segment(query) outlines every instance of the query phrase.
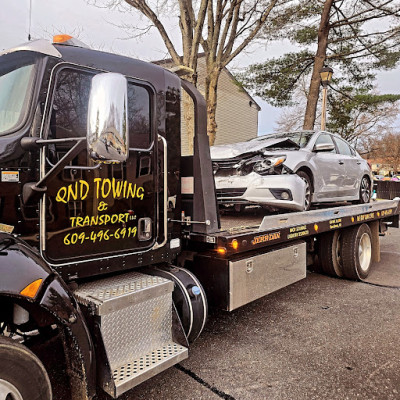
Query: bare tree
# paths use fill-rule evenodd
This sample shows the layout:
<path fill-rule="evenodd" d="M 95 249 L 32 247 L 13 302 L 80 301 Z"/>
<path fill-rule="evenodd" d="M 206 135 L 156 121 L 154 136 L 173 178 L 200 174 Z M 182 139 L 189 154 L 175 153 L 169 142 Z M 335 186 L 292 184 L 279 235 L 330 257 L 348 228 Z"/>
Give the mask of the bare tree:
<path fill-rule="evenodd" d="M 196 84 L 197 78 L 198 55 L 201 48 L 204 52 L 206 61 L 206 71 L 205 94 L 208 114 L 208 132 L 210 144 L 214 144 L 217 130 L 216 115 L 218 81 L 222 70 L 239 54 L 247 47 L 260 31 L 267 21 L 272 21 L 282 17 L 285 12 L 289 12 L 297 0 L 179 0 L 172 5 L 166 2 L 137 0 L 112 0 L 107 5 L 111 7 L 124 2 L 147 18 L 150 24 L 157 29 L 175 65 L 181 65 L 193 71 L 186 77 Z M 175 40 L 162 21 L 163 15 L 175 12 L 179 14 L 180 41 Z M 178 45 L 182 45 L 182 55 L 177 51 Z M 176 11 L 167 7 L 177 7 Z M 145 33 L 147 28 L 142 28 Z"/>
<path fill-rule="evenodd" d="M 390 49 L 394 48 L 398 49 L 398 43 L 400 36 L 400 25 L 390 26 L 392 20 L 400 19 L 400 3 L 396 0 L 361 0 L 351 1 L 325 0 L 324 3 L 319 26 L 317 40 L 317 50 L 315 54 L 304 122 L 303 129 L 312 129 L 314 125 L 320 86 L 320 72 L 327 60 L 343 59 L 349 60 L 372 58 L 383 63 L 393 61 Z M 364 26 L 369 22 L 376 24 L 374 28 Z M 394 56 L 398 59 L 397 51 Z"/>
<path fill-rule="evenodd" d="M 395 126 L 396 119 L 400 111 L 399 107 L 400 95 L 381 95 L 375 90 L 371 93 L 365 93 L 361 90 L 346 87 L 347 90 L 339 91 L 332 91 L 328 97 L 329 109 L 327 128 L 328 130 L 338 134 L 351 143 L 362 153 L 371 151 L 381 138 L 392 133 L 396 129 Z M 302 118 L 307 100 L 307 94 L 305 78 L 299 87 L 297 87 L 293 97 L 294 106 L 285 108 L 277 121 L 277 130 L 282 132 L 302 129 Z M 320 123 L 320 108 L 316 109 L 316 122 Z"/>
<path fill-rule="evenodd" d="M 398 173 L 400 170 L 400 134 L 392 132 L 389 132 L 379 138 L 370 138 L 369 143 L 368 158 L 378 160 L 386 167 L 389 167 L 394 173 Z"/>
<path fill-rule="evenodd" d="M 272 58 L 264 63 L 255 64 L 249 67 L 246 72 L 238 77 L 241 81 L 257 95 L 279 107 L 290 105 L 293 93 L 304 75 L 309 80 L 307 102 L 303 125 L 303 129 L 314 129 L 320 86 L 320 71 L 326 63 L 335 70 L 332 85 L 349 86 L 356 88 L 372 89 L 375 76 L 377 70 L 394 68 L 400 59 L 400 0 L 299 0 L 299 7 L 296 14 L 289 16 L 283 30 L 279 25 L 274 29 L 268 26 L 262 32 L 269 40 L 287 38 L 298 48 L 277 58 Z"/>

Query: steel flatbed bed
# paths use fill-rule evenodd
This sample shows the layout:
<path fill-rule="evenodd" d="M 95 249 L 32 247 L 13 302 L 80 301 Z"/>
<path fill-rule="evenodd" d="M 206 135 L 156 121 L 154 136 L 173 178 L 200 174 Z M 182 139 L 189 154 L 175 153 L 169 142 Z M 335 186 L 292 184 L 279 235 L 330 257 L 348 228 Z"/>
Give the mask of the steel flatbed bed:
<path fill-rule="evenodd" d="M 226 251 L 218 253 L 221 257 L 228 257 L 239 252 L 244 252 L 301 239 L 323 233 L 364 223 L 378 220 L 394 227 L 398 227 L 399 221 L 400 205 L 399 200 L 382 200 L 360 205 L 346 205 L 329 208 L 312 210 L 307 212 L 298 212 L 263 216 L 259 213 L 243 212 L 239 215 L 221 216 L 221 230 L 217 233 L 205 235 L 191 234 L 190 238 L 195 241 L 213 243 L 216 248 L 222 248 Z M 236 249 L 232 246 L 232 241 L 237 241 L 239 245 Z"/>

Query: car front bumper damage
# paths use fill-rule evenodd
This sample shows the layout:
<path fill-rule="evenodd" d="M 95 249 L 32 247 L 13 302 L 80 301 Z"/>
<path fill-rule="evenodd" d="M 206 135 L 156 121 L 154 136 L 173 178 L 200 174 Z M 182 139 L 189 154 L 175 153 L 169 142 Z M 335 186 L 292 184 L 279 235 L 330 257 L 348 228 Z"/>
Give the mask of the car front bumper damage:
<path fill-rule="evenodd" d="M 305 183 L 300 177 L 295 174 L 287 174 L 262 176 L 252 171 L 250 174 L 243 176 L 242 175 L 221 177 L 215 176 L 218 202 L 221 204 L 258 204 L 293 210 L 303 210 L 305 202 Z"/>

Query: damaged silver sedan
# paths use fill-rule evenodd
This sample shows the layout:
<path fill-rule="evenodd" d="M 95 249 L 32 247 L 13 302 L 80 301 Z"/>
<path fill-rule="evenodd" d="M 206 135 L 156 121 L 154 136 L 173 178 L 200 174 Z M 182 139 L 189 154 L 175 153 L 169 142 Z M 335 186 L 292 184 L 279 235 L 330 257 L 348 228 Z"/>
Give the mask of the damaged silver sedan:
<path fill-rule="evenodd" d="M 349 144 L 337 135 L 326 132 L 301 131 L 266 135 L 245 142 L 211 147 L 211 155 L 216 186 L 218 202 L 222 204 L 248 205 L 255 204 L 294 210 L 308 210 L 313 203 L 352 201 L 359 203 L 368 203 L 371 198 L 372 177 L 369 165 Z"/>

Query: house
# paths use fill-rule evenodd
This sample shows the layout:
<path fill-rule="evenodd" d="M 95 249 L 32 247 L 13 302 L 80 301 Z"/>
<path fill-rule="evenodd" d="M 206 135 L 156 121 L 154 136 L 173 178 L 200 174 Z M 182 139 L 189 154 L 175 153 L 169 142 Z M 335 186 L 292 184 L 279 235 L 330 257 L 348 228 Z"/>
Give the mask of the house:
<path fill-rule="evenodd" d="M 390 176 L 398 172 L 393 169 L 393 166 L 384 159 L 371 159 L 367 161 L 369 161 L 371 165 L 371 169 L 373 174 L 375 175 Z"/>
<path fill-rule="evenodd" d="M 239 85 L 236 80 L 226 67 L 224 68 L 220 76 L 217 90 L 218 102 L 216 114 L 217 130 L 215 145 L 225 144 L 244 141 L 257 137 L 258 129 L 258 113 L 261 109 L 257 103 L 244 88 Z M 193 134 L 192 129 L 187 128 L 188 123 L 193 117 L 190 112 L 182 110 L 182 154 L 187 155 L 193 153 L 192 144 Z M 205 91 L 206 65 L 205 55 L 201 52 L 198 59 L 198 89 L 204 95 Z M 156 61 L 155 63 L 168 69 L 174 66 L 171 59 Z M 183 103 L 190 101 L 183 95 Z"/>

